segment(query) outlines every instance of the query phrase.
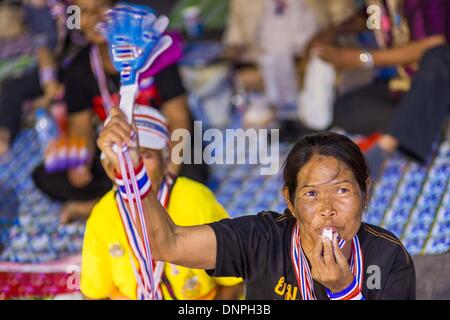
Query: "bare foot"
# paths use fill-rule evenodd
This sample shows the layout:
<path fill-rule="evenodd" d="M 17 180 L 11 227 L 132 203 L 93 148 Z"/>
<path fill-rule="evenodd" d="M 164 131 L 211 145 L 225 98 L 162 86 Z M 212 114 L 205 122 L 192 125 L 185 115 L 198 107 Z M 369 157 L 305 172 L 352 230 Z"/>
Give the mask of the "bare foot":
<path fill-rule="evenodd" d="M 10 145 L 10 133 L 8 129 L 4 128 L 0 128 L 0 156 L 4 155 L 5 154 L 9 151 Z"/>
<path fill-rule="evenodd" d="M 79 220 L 84 220 L 88 218 L 97 200 L 93 200 L 91 201 L 70 201 L 66 202 L 62 209 L 61 214 L 60 220 L 62 224 L 67 224 L 74 221 Z"/>

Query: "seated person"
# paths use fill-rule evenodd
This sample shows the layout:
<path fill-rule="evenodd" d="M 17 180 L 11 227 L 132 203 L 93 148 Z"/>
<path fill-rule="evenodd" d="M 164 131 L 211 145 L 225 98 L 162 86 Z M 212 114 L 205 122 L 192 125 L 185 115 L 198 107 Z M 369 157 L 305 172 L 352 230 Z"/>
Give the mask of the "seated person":
<path fill-rule="evenodd" d="M 263 106 L 251 101 L 247 112 L 244 117 L 245 126 L 266 127 L 270 126 L 277 111 L 277 120 L 286 120 L 285 112 L 281 112 L 289 106 L 295 105 L 298 92 L 298 86 L 295 59 L 302 55 L 305 46 L 318 29 L 318 23 L 314 12 L 305 0 L 232 0 L 230 4 L 230 11 L 224 40 L 226 48 L 225 55 L 233 61 L 237 68 L 237 79 L 248 92 L 264 92 L 266 98 Z"/>
<path fill-rule="evenodd" d="M 149 239 L 154 259 L 188 267 L 206 269 L 210 275 L 242 277 L 246 283 L 247 299 L 371 299 L 415 299 L 415 271 L 412 259 L 400 241 L 391 233 L 381 228 L 360 222 L 369 200 L 371 181 L 365 160 L 358 146 L 347 137 L 329 132 L 304 136 L 297 142 L 288 154 L 283 171 L 284 181 L 283 193 L 288 208 L 284 213 L 264 212 L 257 215 L 224 220 L 214 223 L 185 227 L 174 221 L 152 191 L 142 195 L 146 233 Z M 112 112 L 112 119 L 100 134 L 98 145 L 117 170 L 119 166 L 117 156 L 112 149 L 112 145 L 128 145 L 134 167 L 138 168 L 142 155 L 139 149 L 133 146 L 130 137 L 133 128 L 127 123 L 125 115 L 115 107 Z M 145 236 L 138 230 L 140 238 Z"/>
<path fill-rule="evenodd" d="M 131 259 L 137 264 L 134 252 L 131 248 L 119 209 L 123 207 L 117 190 L 113 189 L 104 196 L 94 208 L 87 222 L 82 254 L 81 285 L 81 291 L 87 297 L 97 299 L 138 299 L 137 284 Z M 168 175 L 170 148 L 169 131 L 164 117 L 155 109 L 144 106 L 137 106 L 134 113 L 143 161 L 147 174 L 151 177 L 153 190 L 169 190 L 161 193 L 160 200 L 167 210 L 172 219 L 181 225 L 186 226 L 217 221 L 228 217 L 227 213 L 217 201 L 211 191 L 201 184 L 184 177 L 180 177 L 174 180 Z M 187 268 L 167 263 L 161 278 L 161 288 L 164 299 L 238 299 L 242 292 L 242 280 L 235 278 L 217 278 L 208 276 L 204 270 Z M 114 167 L 105 159 L 106 172 L 114 179 Z"/>
<path fill-rule="evenodd" d="M 250 93 L 254 92 L 263 93 L 266 99 L 255 99 L 253 94 L 249 94 L 248 111 L 244 117 L 244 122 L 249 126 L 266 127 L 270 125 L 276 112 L 276 119 L 282 121 L 297 120 L 297 115 L 293 113 L 297 104 L 297 99 L 299 87 L 298 74 L 304 67 L 302 62 L 307 44 L 316 33 L 325 25 L 330 24 L 334 25 L 344 17 L 355 10 L 354 0 L 331 0 L 321 1 L 299 0 L 231 0 L 229 16 L 224 38 L 225 48 L 225 55 L 236 65 L 239 89 L 244 89 Z"/>
<path fill-rule="evenodd" d="M 81 30 L 90 44 L 81 50 L 64 73 L 65 96 L 68 110 L 68 134 L 88 142 L 88 148 L 91 156 L 89 161 L 84 165 L 61 172 L 48 174 L 43 166 L 38 167 L 33 175 L 34 180 L 39 189 L 54 199 L 65 203 L 62 213 L 62 222 L 87 217 L 91 211 L 93 206 L 111 187 L 111 182 L 105 173 L 99 160 L 99 153 L 94 143 L 97 132 L 101 127 L 110 107 L 119 103 L 120 76 L 110 60 L 107 41 L 96 27 L 102 20 L 105 12 L 113 6 L 116 1 L 104 0 L 76 0 L 75 4 L 80 7 L 82 16 L 81 23 Z M 137 100 L 142 104 L 150 105 L 161 110 L 167 117 L 171 130 L 182 128 L 190 128 L 191 122 L 185 96 L 185 91 L 176 65 L 170 65 L 157 74 L 145 84 L 141 86 Z M 170 170 L 172 174 L 182 174 L 192 177 L 197 180 L 206 180 L 204 171 L 197 173 L 204 167 L 199 165 L 184 167 L 186 171 L 180 173 L 180 166 L 170 163 Z"/>
<path fill-rule="evenodd" d="M 315 39 L 313 46 L 320 56 L 340 69 L 390 67 L 397 71 L 395 76 L 388 81 L 378 80 L 369 85 L 344 95 L 337 100 L 335 106 L 335 124 L 352 133 L 369 134 L 380 130 L 383 134 L 377 144 L 367 154 L 370 168 L 374 178 L 379 175 L 383 162 L 390 154 L 399 149 L 422 163 L 432 154 L 433 142 L 439 140 L 443 127 L 447 125 L 447 119 L 450 109 L 450 51 L 448 43 L 450 39 L 449 18 L 450 2 L 445 0 L 420 1 L 412 0 L 403 1 L 370 1 L 371 4 L 378 4 L 381 14 L 381 29 L 374 28 L 373 33 L 379 48 L 374 50 L 365 50 L 339 47 L 334 44 L 335 36 L 344 33 L 356 33 L 367 29 L 368 18 L 363 12 L 335 29 L 331 29 Z"/>
<path fill-rule="evenodd" d="M 32 0 L 25 0 L 21 6 L 24 13 L 24 22 L 32 39 L 33 52 L 37 61 L 37 66 L 25 71 L 19 78 L 8 78 L 2 84 L 0 92 L 0 157 L 9 151 L 10 145 L 21 129 L 23 113 L 23 105 L 26 100 L 34 100 L 35 107 L 48 107 L 52 101 L 61 96 L 64 88 L 60 82 L 64 68 L 70 60 L 73 55 L 79 48 L 79 41 L 75 37 L 75 33 L 67 30 L 65 22 L 65 16 L 61 15 L 56 18 L 51 12 L 59 6 L 65 13 L 65 5 L 63 1 Z"/>

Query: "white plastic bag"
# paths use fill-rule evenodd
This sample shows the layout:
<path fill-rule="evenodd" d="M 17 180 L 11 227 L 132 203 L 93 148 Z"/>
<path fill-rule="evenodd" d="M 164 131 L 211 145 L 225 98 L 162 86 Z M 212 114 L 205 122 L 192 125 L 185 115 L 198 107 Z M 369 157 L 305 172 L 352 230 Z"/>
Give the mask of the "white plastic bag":
<path fill-rule="evenodd" d="M 298 114 L 301 122 L 307 127 L 314 130 L 323 130 L 330 126 L 333 120 L 333 106 L 335 98 L 335 92 L 336 72 L 333 66 L 326 62 L 316 55 L 313 55 L 310 59 L 306 68 L 304 87 L 300 93 L 298 99 Z"/>
<path fill-rule="evenodd" d="M 266 95 L 270 103 L 279 108 L 290 104 L 294 104 L 297 98 L 298 90 L 296 68 L 293 54 L 280 50 L 278 51 L 274 51 L 261 55 L 259 62 L 260 67 L 263 75 Z"/>

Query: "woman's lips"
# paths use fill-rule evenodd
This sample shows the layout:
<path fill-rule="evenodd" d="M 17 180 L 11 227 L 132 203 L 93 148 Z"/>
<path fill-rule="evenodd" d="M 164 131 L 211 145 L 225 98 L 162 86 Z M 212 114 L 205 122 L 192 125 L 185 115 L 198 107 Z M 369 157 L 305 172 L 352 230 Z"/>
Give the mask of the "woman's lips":
<path fill-rule="evenodd" d="M 335 234 L 337 237 L 338 241 L 341 239 L 340 234 L 341 228 L 339 228 L 333 225 L 328 225 L 323 227 L 318 230 L 320 233 L 319 232 L 319 237 L 323 238 L 326 237 L 330 237 L 330 233 L 331 233 L 331 237 L 330 240 L 332 240 Z"/>
<path fill-rule="evenodd" d="M 320 229 L 320 234 L 323 234 L 324 230 L 330 230 L 331 228 L 332 233 L 334 233 L 338 232 L 338 228 L 337 227 L 332 225 L 327 225 L 329 226 L 325 226 Z"/>

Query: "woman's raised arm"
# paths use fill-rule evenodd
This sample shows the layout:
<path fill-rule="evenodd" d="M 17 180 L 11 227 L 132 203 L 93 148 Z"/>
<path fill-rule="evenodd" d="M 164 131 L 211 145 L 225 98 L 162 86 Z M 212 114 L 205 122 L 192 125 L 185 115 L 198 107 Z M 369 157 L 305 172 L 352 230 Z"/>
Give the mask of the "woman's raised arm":
<path fill-rule="evenodd" d="M 216 262 L 216 255 L 217 247 L 215 234 L 212 228 L 207 225 L 203 225 L 188 227 L 177 226 L 170 217 L 166 210 L 160 203 L 152 191 L 142 200 L 147 235 L 149 239 L 153 257 L 154 260 L 163 261 L 191 268 L 206 269 L 214 269 Z M 111 120 L 106 124 L 99 137 L 97 143 L 99 147 L 105 155 L 114 165 L 118 173 L 120 170 L 117 154 L 112 150 L 114 145 L 122 146 L 124 144 L 128 145 L 131 158 L 135 167 L 141 162 L 138 144 L 129 137 L 133 136 L 137 138 L 138 134 L 132 135 L 133 130 L 137 133 L 137 129 L 128 124 L 126 117 L 118 108 L 112 108 L 111 113 Z M 141 223 L 138 216 L 136 216 L 137 229 L 140 237 L 143 238 Z M 129 210 L 130 210 L 128 202 L 127 205 Z"/>

